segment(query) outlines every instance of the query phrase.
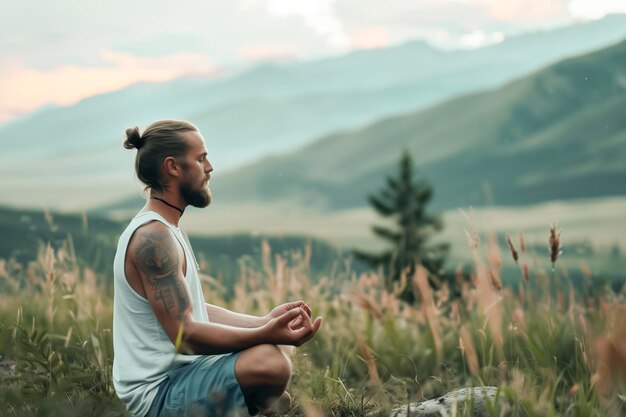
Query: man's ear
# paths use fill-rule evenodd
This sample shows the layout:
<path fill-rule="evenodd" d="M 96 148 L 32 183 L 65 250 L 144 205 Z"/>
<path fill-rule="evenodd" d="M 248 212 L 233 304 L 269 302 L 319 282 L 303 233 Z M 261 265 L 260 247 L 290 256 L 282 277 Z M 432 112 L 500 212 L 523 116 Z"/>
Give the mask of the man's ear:
<path fill-rule="evenodd" d="M 164 172 L 165 174 L 173 177 L 177 177 L 181 175 L 182 171 L 181 170 L 181 166 L 176 160 L 174 157 L 166 157 L 163 162 L 163 166 Z"/>

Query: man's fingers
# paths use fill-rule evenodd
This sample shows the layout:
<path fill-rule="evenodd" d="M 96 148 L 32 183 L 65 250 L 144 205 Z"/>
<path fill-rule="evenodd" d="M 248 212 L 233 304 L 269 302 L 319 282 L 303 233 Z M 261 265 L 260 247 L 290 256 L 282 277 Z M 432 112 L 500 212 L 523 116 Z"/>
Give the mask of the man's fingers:
<path fill-rule="evenodd" d="M 302 314 L 300 308 L 293 308 L 277 318 L 278 322 L 282 325 L 286 325 L 294 319 Z"/>
<path fill-rule="evenodd" d="M 296 331 L 301 334 L 310 333 L 314 334 L 318 331 L 320 326 L 321 326 L 322 318 L 320 317 L 316 318 L 314 322 L 310 322 L 312 321 L 307 317 L 304 321 L 303 326 L 299 329 Z"/>
<path fill-rule="evenodd" d="M 304 301 L 294 301 L 296 302 L 292 302 L 286 303 L 276 307 L 273 311 L 272 309 L 272 314 L 275 318 L 289 311 L 296 308 L 301 307 L 305 304 Z"/>
<path fill-rule="evenodd" d="M 288 326 L 293 332 L 293 330 L 297 330 L 302 327 L 302 319 L 299 317 L 290 322 Z"/>
<path fill-rule="evenodd" d="M 306 312 L 309 317 L 311 317 L 312 313 L 311 307 L 306 303 L 304 303 L 303 308 L 305 312 Z"/>
<path fill-rule="evenodd" d="M 320 327 L 323 319 L 321 318 L 323 317 L 319 317 L 315 319 L 315 320 L 311 325 L 311 331 L 310 338 L 312 338 L 316 334 Z"/>
<path fill-rule="evenodd" d="M 312 325 L 314 333 L 318 333 L 317 332 L 321 326 L 321 325 L 323 321 L 323 317 L 320 317 L 316 318 Z"/>
<path fill-rule="evenodd" d="M 312 330 L 312 325 L 309 317 L 304 310 L 300 309 L 300 316 L 295 320 L 300 320 L 301 322 L 301 327 L 294 329 L 291 330 L 299 336 L 297 337 L 304 337 L 304 335 Z"/>
<path fill-rule="evenodd" d="M 303 327 L 308 328 L 306 329 L 311 329 L 311 321 L 310 317 L 303 308 L 302 310 L 301 308 L 301 314 L 299 318 L 301 318 Z"/>
<path fill-rule="evenodd" d="M 312 324 L 310 329 L 301 328 L 303 329 L 301 330 L 308 330 L 308 334 L 301 339 L 299 343 L 301 345 L 307 342 L 315 336 L 321 326 L 323 320 L 322 316 L 315 319 L 315 320 Z"/>
<path fill-rule="evenodd" d="M 299 307 L 301 307 L 306 304 L 305 303 L 304 301 L 298 300 L 300 301 L 290 302 L 283 305 L 289 310 Z"/>

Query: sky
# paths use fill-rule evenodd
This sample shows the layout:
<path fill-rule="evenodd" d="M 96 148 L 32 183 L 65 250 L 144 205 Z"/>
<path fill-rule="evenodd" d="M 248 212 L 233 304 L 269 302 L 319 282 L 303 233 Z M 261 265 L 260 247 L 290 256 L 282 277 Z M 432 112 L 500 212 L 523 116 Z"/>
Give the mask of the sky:
<path fill-rule="evenodd" d="M 255 0 L 186 0 L 177 2 L 161 0 L 20 0 L 0 0 L 2 14 L 0 18 L 0 125 L 47 105 L 70 105 L 86 97 L 119 89 L 137 82 L 163 82 L 183 76 L 206 77 L 224 76 L 264 60 L 298 61 L 345 53 L 357 49 L 377 48 L 419 39 L 441 49 L 474 48 L 500 42 L 513 35 L 571 24 L 575 22 L 601 18 L 610 13 L 626 13 L 626 0 Z"/>

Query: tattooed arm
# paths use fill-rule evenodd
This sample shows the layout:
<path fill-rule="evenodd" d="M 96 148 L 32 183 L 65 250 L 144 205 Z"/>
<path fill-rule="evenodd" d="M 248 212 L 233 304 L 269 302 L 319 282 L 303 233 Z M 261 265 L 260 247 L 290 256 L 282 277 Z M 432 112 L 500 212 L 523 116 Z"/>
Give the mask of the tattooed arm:
<path fill-rule="evenodd" d="M 243 350 L 256 345 L 265 343 L 299 345 L 311 338 L 319 328 L 320 322 L 311 323 L 306 311 L 298 307 L 292 309 L 279 317 L 272 318 L 260 327 L 250 328 L 236 327 L 224 324 L 196 322 L 192 316 L 192 307 L 183 272 L 182 258 L 184 259 L 182 249 L 168 228 L 160 222 L 151 222 L 137 229 L 130 242 L 128 253 L 140 277 L 148 301 L 153 309 L 158 320 L 173 344 L 182 326 L 183 342 L 181 353 L 216 354 Z M 304 324 L 301 328 L 292 330 L 288 324 L 300 315 Z"/>

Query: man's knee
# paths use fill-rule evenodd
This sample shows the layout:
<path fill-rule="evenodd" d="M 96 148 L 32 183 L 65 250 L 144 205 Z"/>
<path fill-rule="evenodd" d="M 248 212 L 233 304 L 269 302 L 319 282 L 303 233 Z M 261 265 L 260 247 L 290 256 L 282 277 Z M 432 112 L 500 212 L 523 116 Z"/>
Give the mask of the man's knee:
<path fill-rule="evenodd" d="M 235 372 L 239 381 L 242 386 L 250 386 L 267 385 L 286 386 L 292 374 L 292 363 L 286 356 L 277 346 L 269 344 L 259 345 L 241 352 L 235 366 Z"/>

